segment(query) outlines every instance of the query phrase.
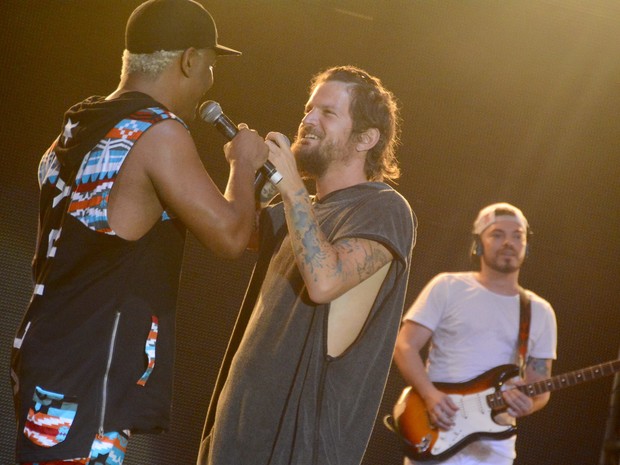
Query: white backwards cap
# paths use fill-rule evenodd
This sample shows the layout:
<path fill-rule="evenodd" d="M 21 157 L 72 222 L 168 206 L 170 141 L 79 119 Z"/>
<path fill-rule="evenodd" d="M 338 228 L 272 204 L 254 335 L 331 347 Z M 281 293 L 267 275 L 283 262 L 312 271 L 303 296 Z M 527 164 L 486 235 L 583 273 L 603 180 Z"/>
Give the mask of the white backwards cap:
<path fill-rule="evenodd" d="M 500 221 L 512 221 L 518 223 L 526 232 L 530 228 L 527 220 L 520 209 L 510 204 L 503 202 L 500 203 L 495 203 L 483 208 L 479 213 L 473 225 L 473 234 L 479 235 L 487 228 L 493 224 Z"/>

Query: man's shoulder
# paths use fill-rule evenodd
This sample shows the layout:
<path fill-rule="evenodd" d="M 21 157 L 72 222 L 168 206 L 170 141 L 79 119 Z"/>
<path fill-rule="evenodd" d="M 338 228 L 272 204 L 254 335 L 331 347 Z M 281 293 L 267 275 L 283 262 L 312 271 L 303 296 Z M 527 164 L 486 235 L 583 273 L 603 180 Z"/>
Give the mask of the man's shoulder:
<path fill-rule="evenodd" d="M 545 311 L 549 311 L 553 312 L 551 304 L 544 298 L 539 295 L 533 291 L 525 288 L 526 293 L 530 298 L 535 309 L 536 306 L 545 310 Z"/>
<path fill-rule="evenodd" d="M 396 215 L 403 220 L 409 217 L 415 227 L 417 224 L 417 220 L 407 199 L 390 185 L 382 182 L 371 182 L 360 185 L 364 198 L 364 203 L 373 210 L 378 217 L 390 215 Z"/>
<path fill-rule="evenodd" d="M 194 145 L 193 138 L 185 125 L 181 119 L 175 117 L 169 118 L 161 118 L 160 115 L 155 115 L 153 119 L 148 121 L 139 135 L 137 130 L 135 138 L 139 137 L 144 141 L 140 145 L 147 145 L 143 143 L 147 142 L 151 149 L 158 151 L 164 150 L 168 147 L 177 147 L 179 151 L 183 150 L 184 144 Z M 136 120 L 129 119 L 129 124 Z"/>
<path fill-rule="evenodd" d="M 461 271 L 457 272 L 442 272 L 435 275 L 431 282 L 439 283 L 454 284 L 461 283 L 459 284 L 471 285 L 475 283 L 474 273 L 470 271 Z"/>
<path fill-rule="evenodd" d="M 373 195 L 379 195 L 385 198 L 392 198 L 399 201 L 409 205 L 409 204 L 406 198 L 392 186 L 384 182 L 369 182 L 361 185 L 362 187 L 371 191 Z"/>
<path fill-rule="evenodd" d="M 169 120 L 178 122 L 187 127 L 186 123 L 181 118 L 171 111 L 167 109 L 162 105 L 158 105 L 154 104 L 137 110 L 130 115 L 130 118 L 137 120 L 141 120 L 143 119 L 150 123 L 157 123 L 157 122 Z"/>
<path fill-rule="evenodd" d="M 479 287 L 473 272 L 442 272 L 437 274 L 427 283 L 426 287 L 428 291 L 434 294 L 439 293 L 447 296 L 452 295 L 460 295 L 461 292 L 476 291 Z"/>

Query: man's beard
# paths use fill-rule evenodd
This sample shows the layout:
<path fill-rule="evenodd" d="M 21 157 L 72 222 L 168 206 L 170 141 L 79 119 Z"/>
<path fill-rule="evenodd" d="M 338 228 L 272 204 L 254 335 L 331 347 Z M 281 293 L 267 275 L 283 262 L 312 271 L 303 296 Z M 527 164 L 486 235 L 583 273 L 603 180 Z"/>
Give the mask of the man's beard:
<path fill-rule="evenodd" d="M 338 146 L 333 142 L 319 141 L 321 142 L 311 147 L 303 145 L 297 139 L 292 145 L 291 149 L 295 155 L 298 170 L 301 176 L 306 179 L 317 179 L 323 176 L 333 161 L 341 160 L 345 160 L 349 158 L 349 154 L 347 154 L 345 147 Z"/>
<path fill-rule="evenodd" d="M 515 256 L 517 260 L 517 264 L 512 264 L 511 261 L 507 261 L 502 257 L 489 259 L 484 255 L 481 257 L 487 267 L 491 269 L 500 273 L 509 274 L 519 270 L 522 264 L 522 260 L 518 259 L 519 257 Z"/>

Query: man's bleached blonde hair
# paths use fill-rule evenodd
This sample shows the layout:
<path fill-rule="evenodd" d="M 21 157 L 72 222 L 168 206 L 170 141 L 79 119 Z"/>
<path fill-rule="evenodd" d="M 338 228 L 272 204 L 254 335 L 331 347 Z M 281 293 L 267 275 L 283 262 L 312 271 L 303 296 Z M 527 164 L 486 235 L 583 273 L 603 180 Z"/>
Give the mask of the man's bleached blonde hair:
<path fill-rule="evenodd" d="M 122 67 L 121 78 L 134 73 L 142 73 L 152 78 L 158 77 L 163 71 L 171 63 L 183 53 L 183 50 L 169 51 L 159 51 L 147 54 L 135 54 L 124 49 L 122 60 Z"/>

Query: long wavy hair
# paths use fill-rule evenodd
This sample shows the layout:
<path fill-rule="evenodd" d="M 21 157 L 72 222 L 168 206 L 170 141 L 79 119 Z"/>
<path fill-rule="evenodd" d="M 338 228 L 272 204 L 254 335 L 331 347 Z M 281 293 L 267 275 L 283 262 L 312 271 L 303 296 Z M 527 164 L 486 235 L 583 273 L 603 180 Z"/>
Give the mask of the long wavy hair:
<path fill-rule="evenodd" d="M 311 92 L 320 84 L 329 81 L 336 81 L 349 84 L 351 96 L 350 113 L 353 122 L 352 135 L 357 136 L 371 128 L 376 128 L 379 132 L 380 136 L 376 145 L 368 151 L 365 167 L 367 179 L 371 181 L 379 181 L 388 180 L 394 182 L 400 177 L 400 170 L 396 156 L 396 149 L 399 143 L 400 129 L 400 122 L 399 109 L 394 95 L 384 87 L 379 79 L 370 75 L 363 70 L 353 66 L 340 66 L 328 69 L 314 76 L 311 82 Z"/>

